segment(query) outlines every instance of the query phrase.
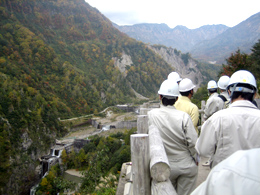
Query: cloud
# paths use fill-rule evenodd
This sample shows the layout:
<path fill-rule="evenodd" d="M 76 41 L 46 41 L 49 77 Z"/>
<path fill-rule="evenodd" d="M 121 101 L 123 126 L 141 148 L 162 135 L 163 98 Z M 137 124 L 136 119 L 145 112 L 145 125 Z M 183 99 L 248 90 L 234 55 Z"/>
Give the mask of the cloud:
<path fill-rule="evenodd" d="M 142 22 L 138 17 L 138 13 L 134 12 L 106 12 L 103 14 L 113 22 L 119 25 L 129 25 L 136 24 Z"/>
<path fill-rule="evenodd" d="M 173 28 L 177 25 L 182 25 L 191 29 L 198 28 L 201 26 L 211 24 L 223 24 L 232 27 L 245 20 L 254 14 L 259 12 L 260 2 L 259 0 L 247 0 L 246 2 L 243 0 L 181 0 L 133 0 L 129 1 L 115 0 L 86 0 L 91 6 L 95 7 L 108 18 L 113 22 L 119 25 L 129 25 L 141 23 L 164 23 Z"/>

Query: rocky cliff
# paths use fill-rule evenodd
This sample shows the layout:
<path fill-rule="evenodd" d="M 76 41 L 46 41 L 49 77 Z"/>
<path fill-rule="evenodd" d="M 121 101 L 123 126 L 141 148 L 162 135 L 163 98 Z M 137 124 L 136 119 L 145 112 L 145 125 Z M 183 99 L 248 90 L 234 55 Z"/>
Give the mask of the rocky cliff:
<path fill-rule="evenodd" d="M 149 48 L 162 57 L 169 65 L 175 69 L 175 71 L 179 73 L 182 78 L 187 78 L 191 79 L 196 86 L 197 89 L 202 83 L 205 78 L 202 74 L 200 70 L 198 68 L 198 62 L 193 59 L 188 55 L 190 54 L 182 54 L 175 49 L 163 47 L 151 46 Z"/>
<path fill-rule="evenodd" d="M 122 52 L 122 54 L 121 58 L 115 57 L 111 58 L 114 60 L 114 66 L 118 68 L 121 73 L 125 76 L 127 75 L 126 71 L 126 67 L 129 66 L 133 65 L 133 63 L 130 55 L 128 55 L 124 52 Z"/>
<path fill-rule="evenodd" d="M 168 48 L 164 46 L 160 46 L 156 45 L 152 46 L 148 45 L 147 47 L 157 54 L 158 55 L 166 62 L 177 72 L 179 73 L 182 78 L 189 78 L 193 81 L 196 86 L 196 88 L 200 87 L 200 86 L 204 80 L 205 81 L 206 77 L 204 76 L 203 75 L 198 67 L 198 63 L 196 60 L 192 59 L 190 55 L 187 53 L 188 54 L 183 54 L 175 49 L 171 48 Z M 134 65 L 131 59 L 131 56 L 126 54 L 127 53 L 123 52 L 120 58 L 117 57 L 113 57 L 114 62 L 114 66 L 118 68 L 122 74 L 126 77 L 128 72 L 127 67 L 135 66 Z M 138 95 L 138 93 L 133 90 L 136 95 Z"/>

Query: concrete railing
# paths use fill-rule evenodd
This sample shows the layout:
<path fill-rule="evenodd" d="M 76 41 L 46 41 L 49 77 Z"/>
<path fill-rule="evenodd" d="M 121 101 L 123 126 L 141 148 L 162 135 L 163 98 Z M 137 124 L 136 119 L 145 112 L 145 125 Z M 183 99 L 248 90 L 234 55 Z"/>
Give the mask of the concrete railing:
<path fill-rule="evenodd" d="M 148 126 L 148 119 L 147 112 L 152 109 L 144 108 L 140 110 L 140 114 L 137 119 L 137 134 L 131 135 L 131 165 L 127 169 L 127 176 L 131 182 L 126 183 L 124 190 L 124 195 L 177 195 L 177 193 L 169 179 L 170 175 L 170 166 L 159 131 L 156 126 Z M 201 108 L 199 112 L 201 116 L 201 123 L 199 126 L 199 130 L 204 118 L 205 101 L 201 101 Z"/>
<path fill-rule="evenodd" d="M 131 182 L 125 183 L 124 194 L 125 195 L 177 195 L 177 194 L 169 179 L 170 175 L 170 168 L 168 159 L 165 151 L 164 146 L 157 127 L 153 126 L 148 127 L 148 115 L 139 115 L 137 121 L 137 134 L 131 135 L 131 160 L 132 162 L 130 168 L 128 166 L 127 174 Z"/>

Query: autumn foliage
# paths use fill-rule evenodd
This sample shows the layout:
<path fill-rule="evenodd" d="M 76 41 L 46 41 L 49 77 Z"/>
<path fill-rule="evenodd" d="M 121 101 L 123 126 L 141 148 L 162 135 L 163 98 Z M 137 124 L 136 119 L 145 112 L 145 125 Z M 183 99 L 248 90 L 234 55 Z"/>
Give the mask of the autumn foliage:
<path fill-rule="evenodd" d="M 160 84 L 172 70 L 167 63 L 157 56 L 142 43 L 128 37 L 113 27 L 111 22 L 98 11 L 83 0 L 16 0 L 12 1 L 6 0 L 0 0 L 0 134 L 0 187 L 6 187 L 13 170 L 21 170 L 16 176 L 20 181 L 16 190 L 25 194 L 34 181 L 34 177 L 25 176 L 22 171 L 26 172 L 37 159 L 54 143 L 55 139 L 67 133 L 68 129 L 61 124 L 60 119 L 97 113 L 108 106 L 134 101 L 135 95 L 133 90 L 149 98 L 157 93 Z M 126 66 L 126 70 L 123 74 L 114 64 L 114 59 L 121 59 L 123 53 L 130 55 L 133 63 L 131 66 Z M 20 160 L 29 162 L 28 167 L 24 166 L 22 170 L 20 166 L 24 163 Z M 17 191 L 9 192 L 17 195 Z M 25 182 L 29 185 L 20 185 Z"/>

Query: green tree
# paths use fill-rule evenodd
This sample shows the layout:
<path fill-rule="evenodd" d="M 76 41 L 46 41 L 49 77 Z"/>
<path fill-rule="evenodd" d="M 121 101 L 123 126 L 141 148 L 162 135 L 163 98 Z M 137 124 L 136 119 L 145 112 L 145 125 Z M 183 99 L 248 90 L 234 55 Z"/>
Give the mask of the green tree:
<path fill-rule="evenodd" d="M 42 179 L 38 188 L 36 192 L 36 195 L 48 194 L 52 195 L 56 195 L 57 193 L 61 193 L 65 191 L 63 190 L 69 189 L 73 190 L 74 189 L 76 184 L 74 182 L 68 181 L 61 177 L 61 173 L 59 165 L 56 165 L 52 166 L 47 176 L 46 176 Z"/>
<path fill-rule="evenodd" d="M 1 131 L 0 134 L 0 186 L 3 187 L 6 185 L 8 177 L 10 174 L 10 160 L 11 144 L 7 133 L 4 129 L 8 130 L 8 126 L 5 124 L 7 123 L 1 124 L 4 121 L 0 121 L 0 130 Z M 2 129 L 1 127 L 3 127 L 4 128 Z M 0 119 L 0 120 L 4 120 L 2 119 Z"/>
<path fill-rule="evenodd" d="M 82 165 L 83 167 L 85 163 L 86 165 L 86 156 L 85 152 L 83 148 L 82 147 L 77 155 L 77 159 L 76 157 L 77 161 L 76 159 L 77 165 L 76 167 L 78 168 L 82 168 Z"/>
<path fill-rule="evenodd" d="M 86 193 L 90 193 L 94 191 L 95 188 L 99 182 L 99 180 L 102 174 L 101 170 L 99 164 L 100 166 L 100 161 L 102 161 L 102 151 L 97 151 L 97 152 L 92 154 L 90 158 L 88 170 L 87 169 L 84 173 L 84 179 L 83 177 L 81 188 L 82 192 Z"/>
<path fill-rule="evenodd" d="M 251 69 L 252 64 L 249 58 L 249 55 L 245 53 L 241 53 L 240 49 L 238 49 L 235 53 L 235 54 L 232 53 L 230 57 L 227 60 L 226 58 L 227 65 L 222 65 L 223 67 L 221 71 L 220 70 L 220 75 L 226 75 L 231 76 L 235 71 L 240 70 L 242 69 L 247 70 Z"/>
<path fill-rule="evenodd" d="M 250 56 L 252 63 L 252 71 L 254 75 L 257 78 L 255 79 L 260 79 L 260 38 L 256 44 L 254 44 L 254 45 L 252 49 L 251 48 L 252 52 Z"/>
<path fill-rule="evenodd" d="M 204 100 L 206 101 L 208 98 L 208 92 L 207 87 L 206 85 L 202 85 L 201 87 L 197 89 L 197 90 L 194 94 L 191 100 L 192 102 L 198 106 L 198 108 L 201 108 L 201 101 Z"/>
<path fill-rule="evenodd" d="M 63 163 L 66 165 L 68 161 L 68 156 L 65 149 L 64 151 L 63 149 L 61 157 Z"/>
<path fill-rule="evenodd" d="M 221 71 L 219 72 L 219 76 L 224 75 L 226 75 L 231 76 L 235 71 L 243 69 L 243 70 L 247 70 L 253 73 L 253 74 L 257 80 L 258 85 L 259 87 L 260 81 L 259 82 L 260 76 L 260 38 L 257 43 L 254 44 L 251 50 L 252 50 L 252 53 L 250 54 L 241 53 L 239 49 L 237 50 L 235 54 L 232 53 L 230 57 L 225 61 L 227 61 L 227 65 L 224 65 L 223 63 Z"/>

